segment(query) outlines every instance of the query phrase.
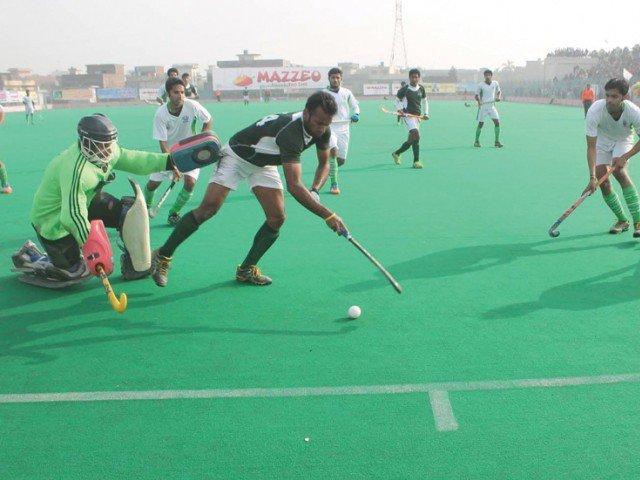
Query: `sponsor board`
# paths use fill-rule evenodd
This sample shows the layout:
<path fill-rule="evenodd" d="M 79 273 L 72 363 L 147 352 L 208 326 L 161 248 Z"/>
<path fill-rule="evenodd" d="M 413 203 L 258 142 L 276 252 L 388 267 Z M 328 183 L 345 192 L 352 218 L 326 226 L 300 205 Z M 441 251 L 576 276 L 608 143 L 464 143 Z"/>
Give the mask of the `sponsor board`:
<path fill-rule="evenodd" d="M 211 69 L 212 79 L 212 90 L 242 90 L 246 89 L 251 90 L 280 89 L 311 89 L 315 90 L 323 88 L 328 84 L 327 77 L 329 67 L 289 67 L 279 68 L 275 67 L 259 68 L 219 68 L 215 67 Z"/>
<path fill-rule="evenodd" d="M 423 85 L 427 93 L 431 93 L 438 94 L 438 93 L 445 94 L 456 93 L 456 83 L 424 83 Z"/>
<path fill-rule="evenodd" d="M 365 96 L 382 95 L 389 95 L 389 84 L 385 83 L 378 84 L 363 84 L 363 93 Z"/>
<path fill-rule="evenodd" d="M 100 88 L 96 90 L 96 95 L 99 100 L 121 100 L 138 99 L 138 92 L 136 88 Z"/>
<path fill-rule="evenodd" d="M 94 88 L 83 88 L 81 89 L 65 89 L 57 91 L 52 92 L 52 99 L 58 101 L 87 101 L 92 103 L 96 103 L 96 96 Z"/>
<path fill-rule="evenodd" d="M 158 93 L 158 89 L 156 88 L 139 88 L 138 91 L 139 95 L 139 99 L 145 101 L 155 101 L 157 97 Z"/>
<path fill-rule="evenodd" d="M 399 82 L 393 82 L 391 86 L 391 93 L 395 95 L 402 86 L 403 85 Z"/>
<path fill-rule="evenodd" d="M 22 103 L 22 99 L 24 95 L 24 93 L 20 91 L 0 90 L 0 103 Z"/>

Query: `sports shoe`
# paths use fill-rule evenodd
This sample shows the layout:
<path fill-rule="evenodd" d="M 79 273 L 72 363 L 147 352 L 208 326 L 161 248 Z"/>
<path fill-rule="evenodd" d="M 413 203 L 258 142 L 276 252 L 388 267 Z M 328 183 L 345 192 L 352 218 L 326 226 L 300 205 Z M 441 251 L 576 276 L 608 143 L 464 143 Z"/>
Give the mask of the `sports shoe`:
<path fill-rule="evenodd" d="M 400 165 L 401 163 L 401 159 L 400 155 L 394 152 L 393 151 L 392 156 L 393 160 L 396 165 Z"/>
<path fill-rule="evenodd" d="M 181 218 L 179 214 L 175 212 L 171 212 L 169 215 L 167 220 L 168 224 L 174 227 L 178 224 Z"/>
<path fill-rule="evenodd" d="M 498 141 L 496 141 L 494 145 L 496 149 L 497 148 L 503 148 L 503 144 L 502 144 Z"/>
<path fill-rule="evenodd" d="M 478 148 L 482 147 L 481 146 L 480 142 L 476 140 L 474 143 L 474 147 Z"/>
<path fill-rule="evenodd" d="M 639 222 L 635 224 L 634 229 L 633 237 L 636 238 L 640 238 L 640 222 Z"/>
<path fill-rule="evenodd" d="M 8 185 L 4 187 L 3 187 L 0 193 L 5 194 L 12 194 L 13 192 L 12 186 Z"/>
<path fill-rule="evenodd" d="M 35 243 L 30 240 L 27 240 L 18 251 L 12 254 L 12 261 L 16 269 L 33 268 L 38 261 L 47 259 L 46 254 L 39 250 Z"/>
<path fill-rule="evenodd" d="M 423 168 L 423 164 L 419 161 L 414 161 L 413 164 L 413 168 L 416 169 L 421 169 Z"/>
<path fill-rule="evenodd" d="M 340 190 L 337 183 L 332 183 L 330 188 L 329 192 L 334 195 L 338 195 L 340 194 Z"/>
<path fill-rule="evenodd" d="M 162 287 L 166 286 L 168 282 L 168 270 L 169 270 L 172 258 L 160 255 L 158 250 L 154 250 L 152 253 L 151 266 L 151 271 L 152 277 L 157 286 Z"/>
<path fill-rule="evenodd" d="M 612 234 L 619 234 L 628 230 L 630 226 L 629 222 L 627 221 L 618 221 L 610 228 L 609 233 Z"/>
<path fill-rule="evenodd" d="M 272 284 L 272 279 L 267 276 L 262 274 L 259 268 L 255 265 L 251 265 L 246 267 L 238 266 L 236 273 L 236 281 L 243 283 L 250 283 L 254 285 L 263 286 Z"/>

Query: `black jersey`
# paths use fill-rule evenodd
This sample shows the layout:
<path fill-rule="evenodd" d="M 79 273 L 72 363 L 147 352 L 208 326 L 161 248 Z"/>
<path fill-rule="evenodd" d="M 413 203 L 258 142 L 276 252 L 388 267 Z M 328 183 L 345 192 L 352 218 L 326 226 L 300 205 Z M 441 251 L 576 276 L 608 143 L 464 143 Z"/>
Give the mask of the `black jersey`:
<path fill-rule="evenodd" d="M 303 125 L 303 112 L 268 115 L 259 121 L 233 135 L 229 141 L 229 145 L 233 152 L 241 158 L 257 166 L 278 165 L 289 163 L 299 162 L 301 153 L 316 143 L 318 150 L 329 150 L 331 131 L 328 127 L 321 137 L 315 138 L 306 132 Z"/>
<path fill-rule="evenodd" d="M 406 105 L 407 113 L 417 115 L 421 115 L 421 101 L 426 98 L 426 91 L 422 85 L 418 85 L 415 89 L 408 84 L 398 90 L 397 97 L 400 101 L 406 100 Z"/>
<path fill-rule="evenodd" d="M 189 85 L 185 87 L 185 97 L 188 98 L 194 97 L 198 95 L 198 92 L 196 86 L 192 84 L 189 84 Z"/>

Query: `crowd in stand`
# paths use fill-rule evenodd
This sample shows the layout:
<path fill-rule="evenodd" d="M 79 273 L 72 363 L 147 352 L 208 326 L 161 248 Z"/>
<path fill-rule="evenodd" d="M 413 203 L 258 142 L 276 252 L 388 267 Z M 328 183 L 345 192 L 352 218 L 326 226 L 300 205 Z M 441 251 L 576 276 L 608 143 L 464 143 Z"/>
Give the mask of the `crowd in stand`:
<path fill-rule="evenodd" d="M 631 48 L 616 48 L 612 50 L 598 50 L 590 51 L 581 49 L 567 48 L 559 49 L 547 55 L 547 57 L 589 57 L 597 60 L 593 67 L 586 69 L 576 66 L 572 73 L 561 78 L 554 77 L 551 81 L 537 81 L 503 84 L 504 95 L 526 97 L 545 97 L 559 99 L 579 99 L 586 84 L 597 85 L 604 85 L 610 78 L 623 76 L 623 69 L 632 74 L 630 84 L 635 87 L 632 93 L 636 101 L 640 100 L 640 44 L 636 44 Z"/>

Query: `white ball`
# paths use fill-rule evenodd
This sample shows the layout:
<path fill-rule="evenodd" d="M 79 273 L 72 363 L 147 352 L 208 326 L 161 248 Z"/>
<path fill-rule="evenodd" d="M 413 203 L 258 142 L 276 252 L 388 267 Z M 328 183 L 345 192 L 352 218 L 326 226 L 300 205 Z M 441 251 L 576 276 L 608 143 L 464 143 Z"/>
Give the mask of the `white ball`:
<path fill-rule="evenodd" d="M 358 306 L 351 306 L 348 310 L 348 316 L 352 319 L 357 319 L 361 314 L 361 308 Z"/>

